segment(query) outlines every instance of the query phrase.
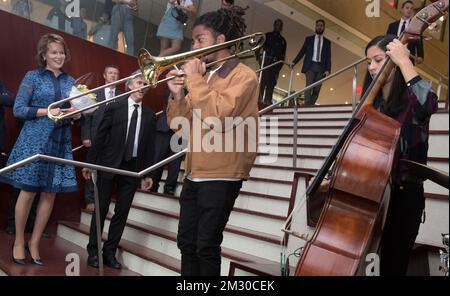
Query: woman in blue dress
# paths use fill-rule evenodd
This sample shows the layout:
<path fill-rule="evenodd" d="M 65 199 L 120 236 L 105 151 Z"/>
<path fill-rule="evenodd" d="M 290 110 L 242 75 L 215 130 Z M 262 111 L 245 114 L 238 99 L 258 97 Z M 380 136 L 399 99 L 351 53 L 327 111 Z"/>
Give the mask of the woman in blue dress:
<path fill-rule="evenodd" d="M 157 33 L 157 37 L 160 38 L 160 51 L 159 56 L 165 56 L 172 55 L 180 51 L 182 46 L 183 38 L 183 24 L 176 19 L 177 13 L 176 9 L 180 9 L 189 15 L 190 14 L 196 14 L 196 8 L 192 1 L 193 0 L 168 0 L 167 8 L 163 17 L 158 27 Z"/>
<path fill-rule="evenodd" d="M 39 68 L 28 72 L 21 83 L 16 98 L 13 110 L 15 116 L 24 121 L 24 125 L 12 150 L 7 164 L 10 165 L 34 155 L 41 154 L 68 159 L 72 159 L 70 121 L 64 120 L 56 123 L 47 117 L 47 105 L 68 96 L 75 80 L 62 70 L 64 63 L 69 60 L 70 56 L 66 43 L 61 36 L 54 34 L 46 34 L 39 40 L 37 57 Z M 13 248 L 13 261 L 18 264 L 25 265 L 25 249 L 30 252 L 33 264 L 43 265 L 39 253 L 39 245 L 42 234 L 52 211 L 56 193 L 63 192 L 72 192 L 77 190 L 77 186 L 74 167 L 41 161 L 37 161 L 16 169 L 0 177 L 0 181 L 7 183 L 21 190 L 15 209 L 16 238 Z M 26 245 L 24 239 L 24 230 L 30 208 L 37 192 L 41 192 L 34 229 L 30 240 Z M 52 115 L 73 111 L 73 108 L 64 109 L 56 108 L 51 110 Z"/>

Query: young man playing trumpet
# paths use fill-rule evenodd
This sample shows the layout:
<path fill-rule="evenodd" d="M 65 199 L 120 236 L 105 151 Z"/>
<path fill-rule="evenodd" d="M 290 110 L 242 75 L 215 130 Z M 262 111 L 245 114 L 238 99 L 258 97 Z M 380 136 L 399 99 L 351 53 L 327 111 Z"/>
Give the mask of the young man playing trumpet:
<path fill-rule="evenodd" d="M 186 62 L 181 71 L 173 70 L 167 75 L 182 75 L 168 82 L 171 95 L 168 104 L 168 124 L 175 118 L 183 117 L 190 121 L 189 151 L 185 161 L 185 177 L 180 199 L 180 216 L 177 241 L 181 254 L 181 275 L 208 275 L 215 276 L 220 275 L 221 255 L 221 245 L 223 238 L 223 233 L 243 181 L 249 177 L 249 172 L 256 157 L 258 108 L 258 83 L 256 73 L 235 58 L 216 64 L 210 69 L 206 69 L 206 63 L 194 57 Z M 243 36 L 246 26 L 243 18 L 244 10 L 236 6 L 207 13 L 199 17 L 195 22 L 192 33 L 192 49 L 199 49 L 226 42 Z M 243 131 L 243 137 L 238 138 L 236 130 L 244 125 L 237 120 L 227 126 L 227 118 L 238 118 L 256 123 Z M 208 63 L 231 56 L 229 47 L 207 55 Z M 214 139 L 214 149 L 205 149 L 203 139 L 209 137 Z M 231 151 L 226 144 L 229 135 L 238 140 L 232 144 Z M 201 121 L 200 127 L 195 124 L 196 119 Z M 196 138 L 194 134 L 201 134 L 201 139 Z M 184 90 L 185 86 L 188 92 L 186 97 Z M 174 124 L 170 127 L 175 128 Z"/>

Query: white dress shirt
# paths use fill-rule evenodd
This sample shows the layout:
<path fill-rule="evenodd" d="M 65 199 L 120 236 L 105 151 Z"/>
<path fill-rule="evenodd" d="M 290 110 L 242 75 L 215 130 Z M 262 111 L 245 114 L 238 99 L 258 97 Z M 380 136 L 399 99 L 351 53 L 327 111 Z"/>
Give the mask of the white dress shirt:
<path fill-rule="evenodd" d="M 315 35 L 313 55 L 312 61 L 315 62 L 321 62 L 321 54 L 323 46 L 323 35 L 317 35 L 317 34 Z M 317 50 L 319 39 L 320 37 L 321 41 L 319 52 L 318 55 L 318 59 L 316 58 L 317 56 Z"/>
<path fill-rule="evenodd" d="M 403 18 L 402 18 L 399 23 L 398 31 L 397 32 L 397 36 L 400 36 L 402 32 L 401 33 L 401 29 L 402 27 L 404 22 L 406 22 L 405 31 L 406 29 L 407 28 L 409 24 L 411 19 L 404 20 Z"/>
<path fill-rule="evenodd" d="M 128 137 L 128 133 L 131 121 L 131 118 L 135 108 L 134 104 L 139 104 L 136 131 L 133 150 L 132 157 L 137 157 L 137 153 L 139 136 L 141 122 L 142 114 L 142 102 L 137 103 L 129 97 L 128 100 L 128 116 L 127 131 L 126 140 Z"/>
<path fill-rule="evenodd" d="M 104 90 L 104 92 L 106 100 L 111 98 L 115 96 L 115 88 L 111 88 L 107 87 Z"/>

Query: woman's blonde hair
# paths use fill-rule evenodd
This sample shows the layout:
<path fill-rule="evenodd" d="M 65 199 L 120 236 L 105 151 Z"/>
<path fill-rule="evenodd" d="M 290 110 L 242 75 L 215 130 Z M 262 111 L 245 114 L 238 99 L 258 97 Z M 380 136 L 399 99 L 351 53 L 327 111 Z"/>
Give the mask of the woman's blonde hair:
<path fill-rule="evenodd" d="M 39 66 L 42 67 L 46 67 L 46 62 L 44 58 L 45 53 L 48 51 L 49 44 L 54 42 L 59 44 L 62 45 L 66 56 L 65 61 L 66 62 L 70 61 L 70 52 L 68 47 L 65 41 L 61 36 L 56 34 L 49 33 L 44 35 L 40 38 L 37 48 L 37 53 L 36 58 Z"/>

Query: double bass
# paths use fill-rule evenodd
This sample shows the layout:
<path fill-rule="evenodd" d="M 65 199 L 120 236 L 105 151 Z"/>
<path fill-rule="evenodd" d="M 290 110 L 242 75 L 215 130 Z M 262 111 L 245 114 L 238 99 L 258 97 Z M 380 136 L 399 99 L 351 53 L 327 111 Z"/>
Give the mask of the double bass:
<path fill-rule="evenodd" d="M 295 271 L 295 275 L 361 275 L 366 273 L 366 254 L 377 253 L 390 199 L 391 173 L 396 162 L 396 150 L 400 136 L 401 126 L 397 121 L 379 112 L 374 108 L 373 103 L 387 78 L 394 69 L 394 63 L 388 58 L 362 98 L 358 108 L 310 186 L 307 191 L 307 198 L 313 199 L 325 176 L 333 164 L 332 175 L 327 185 L 326 198 L 313 237 L 307 242 Z M 429 5 L 416 14 L 399 40 L 404 44 L 422 37 L 423 31 L 427 28 L 448 10 L 448 0 L 439 0 Z"/>

